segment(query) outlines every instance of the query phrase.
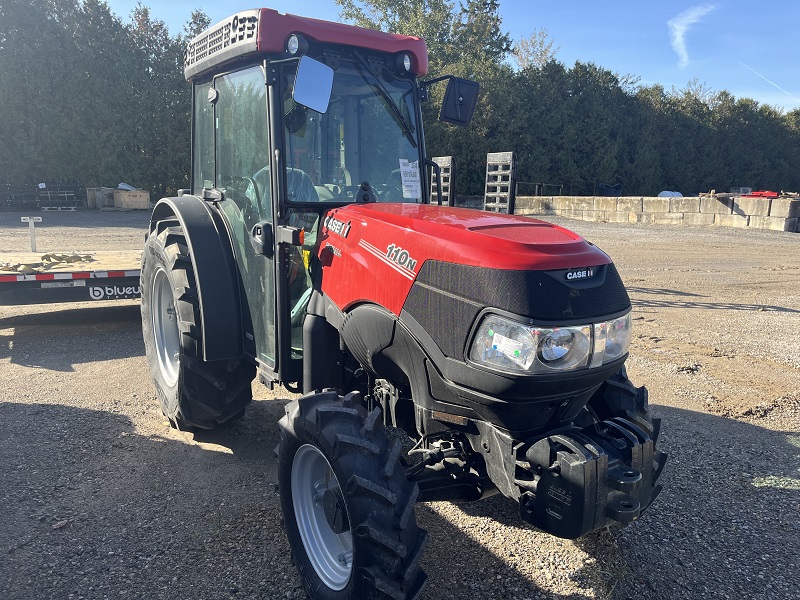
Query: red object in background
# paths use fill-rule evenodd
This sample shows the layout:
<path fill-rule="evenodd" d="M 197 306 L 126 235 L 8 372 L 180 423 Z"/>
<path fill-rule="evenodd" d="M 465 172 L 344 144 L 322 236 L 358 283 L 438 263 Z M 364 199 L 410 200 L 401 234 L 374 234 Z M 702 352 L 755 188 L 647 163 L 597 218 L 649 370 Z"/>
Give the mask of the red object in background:
<path fill-rule="evenodd" d="M 769 191 L 754 191 L 749 194 L 744 195 L 741 197 L 750 198 L 778 198 L 779 194 L 777 192 Z"/>

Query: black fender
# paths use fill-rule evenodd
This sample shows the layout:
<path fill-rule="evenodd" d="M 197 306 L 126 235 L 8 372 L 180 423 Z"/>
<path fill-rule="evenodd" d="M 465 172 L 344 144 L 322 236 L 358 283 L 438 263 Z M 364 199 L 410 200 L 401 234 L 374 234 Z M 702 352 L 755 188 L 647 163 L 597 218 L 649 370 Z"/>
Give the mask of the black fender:
<path fill-rule="evenodd" d="M 222 217 L 212 210 L 205 201 L 196 196 L 185 195 L 180 197 L 163 198 L 156 204 L 151 217 L 150 234 L 159 221 L 177 218 L 185 234 L 190 252 L 198 291 L 202 326 L 203 357 L 207 361 L 234 359 L 242 356 L 242 323 L 239 292 L 239 279 L 229 235 Z"/>

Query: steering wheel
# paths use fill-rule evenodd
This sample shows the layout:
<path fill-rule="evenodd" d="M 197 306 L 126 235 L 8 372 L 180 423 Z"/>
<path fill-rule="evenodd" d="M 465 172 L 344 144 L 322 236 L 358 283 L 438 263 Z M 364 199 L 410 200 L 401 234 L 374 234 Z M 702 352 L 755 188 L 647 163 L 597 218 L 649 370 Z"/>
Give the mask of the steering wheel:
<path fill-rule="evenodd" d="M 402 202 L 404 199 L 402 182 L 400 169 L 394 169 L 390 174 L 385 188 L 381 194 L 381 200 L 387 202 Z"/>

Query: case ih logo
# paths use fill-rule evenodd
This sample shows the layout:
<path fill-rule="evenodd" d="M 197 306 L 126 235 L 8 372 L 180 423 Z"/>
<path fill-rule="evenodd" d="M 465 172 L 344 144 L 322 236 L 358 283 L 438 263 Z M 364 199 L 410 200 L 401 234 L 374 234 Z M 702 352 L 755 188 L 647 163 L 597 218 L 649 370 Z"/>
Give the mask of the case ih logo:
<path fill-rule="evenodd" d="M 586 279 L 590 278 L 594 276 L 595 272 L 594 268 L 583 268 L 585 269 L 570 270 L 565 273 L 565 280 L 572 281 Z"/>
<path fill-rule="evenodd" d="M 136 297 L 141 295 L 141 286 L 114 286 L 97 286 L 89 288 L 89 295 L 92 300 L 114 299 Z"/>
<path fill-rule="evenodd" d="M 327 229 L 345 238 L 348 236 L 351 226 L 351 222 L 342 222 L 338 220 L 331 216 L 327 216 L 325 220 L 324 224 Z"/>

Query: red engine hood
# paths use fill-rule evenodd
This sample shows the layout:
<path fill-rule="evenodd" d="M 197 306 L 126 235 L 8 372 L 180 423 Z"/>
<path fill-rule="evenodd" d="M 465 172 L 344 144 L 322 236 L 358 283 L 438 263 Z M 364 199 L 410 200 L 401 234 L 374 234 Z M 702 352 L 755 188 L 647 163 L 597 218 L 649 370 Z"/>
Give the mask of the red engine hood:
<path fill-rule="evenodd" d="M 375 302 L 398 314 L 416 276 L 425 261 L 434 260 L 504 270 L 555 270 L 604 265 L 611 262 L 606 254 L 571 231 L 536 219 L 457 208 L 410 204 L 376 204 L 356 204 L 332 210 L 327 214 L 320 237 L 319 251 L 323 266 L 323 288 L 342 310 L 361 301 Z"/>
<path fill-rule="evenodd" d="M 410 204 L 360 204 L 349 206 L 337 211 L 341 218 L 351 219 L 353 234 L 360 230 L 366 238 L 377 229 L 394 230 L 408 240 L 403 248 L 419 253 L 419 267 L 424 260 L 431 259 L 499 269 L 520 270 L 532 269 L 543 270 L 560 269 L 607 264 L 611 262 L 607 255 L 575 233 L 561 227 L 533 218 L 457 208 Z"/>

